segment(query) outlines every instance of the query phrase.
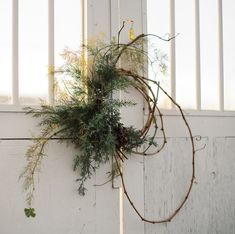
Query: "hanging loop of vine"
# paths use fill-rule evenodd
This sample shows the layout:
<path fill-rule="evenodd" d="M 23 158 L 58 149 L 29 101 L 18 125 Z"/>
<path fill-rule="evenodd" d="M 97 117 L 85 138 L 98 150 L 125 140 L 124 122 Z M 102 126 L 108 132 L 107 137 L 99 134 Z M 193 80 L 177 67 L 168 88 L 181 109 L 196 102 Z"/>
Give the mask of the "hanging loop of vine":
<path fill-rule="evenodd" d="M 141 220 L 150 223 L 162 223 L 171 221 L 181 209 L 187 200 L 192 188 L 195 176 L 195 153 L 194 138 L 188 122 L 179 104 L 166 92 L 157 79 L 150 79 L 142 74 L 146 74 L 147 64 L 157 68 L 164 74 L 166 70 L 165 56 L 155 49 L 153 54 L 145 50 L 151 38 L 166 41 L 174 40 L 175 36 L 168 38 L 164 38 L 151 34 L 141 34 L 127 43 L 120 43 L 120 35 L 125 25 L 123 21 L 123 25 L 119 31 L 117 41 L 113 40 L 107 45 L 100 41 L 93 45 L 84 45 L 81 51 L 64 51 L 65 64 L 61 67 L 54 71 L 58 81 L 56 87 L 57 93 L 55 105 L 42 104 L 39 108 L 26 108 L 28 114 L 40 119 L 41 135 L 36 137 L 26 153 L 27 164 L 20 177 L 24 180 L 23 186 L 25 190 L 27 207 L 25 213 L 27 217 L 35 217 L 36 213 L 33 207 L 35 187 L 35 174 L 39 173 L 42 161 L 45 155 L 45 146 L 49 140 L 54 139 L 71 144 L 79 150 L 74 157 L 74 170 L 79 172 L 79 184 L 78 191 L 80 195 L 85 195 L 86 190 L 85 183 L 100 166 L 115 157 L 109 181 L 118 176 L 120 177 L 125 196 Z M 168 218 L 160 220 L 149 220 L 142 215 L 134 204 L 127 190 L 121 165 L 127 159 L 131 157 L 131 153 L 139 154 L 145 157 L 149 155 L 156 155 L 162 151 L 167 143 L 167 137 L 164 126 L 164 117 L 158 105 L 160 91 L 177 107 L 187 131 L 191 143 L 192 171 L 189 185 L 181 202 Z M 130 126 L 126 126 L 121 122 L 120 107 L 130 108 L 137 104 L 132 100 L 125 100 L 115 99 L 113 94 L 118 91 L 126 92 L 131 87 L 135 88 L 145 101 L 147 115 L 146 121 L 140 130 Z M 159 136 L 163 139 L 160 143 L 155 141 Z M 148 145 L 143 151 L 143 145 Z"/>

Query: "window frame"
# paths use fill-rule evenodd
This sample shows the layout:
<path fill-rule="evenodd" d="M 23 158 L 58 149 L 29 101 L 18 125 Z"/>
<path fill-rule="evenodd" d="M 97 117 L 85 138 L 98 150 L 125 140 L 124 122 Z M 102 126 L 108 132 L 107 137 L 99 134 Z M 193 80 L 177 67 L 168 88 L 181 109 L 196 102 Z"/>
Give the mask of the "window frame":
<path fill-rule="evenodd" d="M 218 53 L 218 59 L 217 57 L 218 67 L 218 84 L 219 88 L 218 91 L 219 103 L 218 110 L 204 109 L 202 108 L 201 99 L 202 99 L 201 92 L 201 69 L 200 38 L 200 8 L 199 1 L 194 1 L 194 17 L 195 23 L 194 27 L 195 33 L 195 45 L 194 43 L 195 51 L 195 77 L 196 103 L 195 108 L 191 109 L 184 108 L 187 114 L 194 116 L 200 115 L 205 116 L 235 116 L 235 110 L 227 110 L 224 108 L 225 104 L 224 76 L 224 61 L 223 38 L 223 5 L 222 0 L 217 0 L 217 38 L 218 46 L 216 49 Z M 176 48 L 175 41 L 171 39 L 169 47 L 169 63 L 170 83 L 171 89 L 169 94 L 176 100 L 176 87 L 177 83 L 176 78 Z M 169 21 L 170 35 L 176 35 L 175 26 L 175 8 L 176 0 L 169 0 L 170 9 L 169 10 Z M 148 18 L 147 0 L 142 0 L 143 4 L 142 13 L 142 23 L 143 33 L 148 34 L 148 28 L 147 24 Z M 171 108 L 167 109 L 163 108 L 163 111 L 168 115 L 177 115 L 175 109 L 172 105 Z"/>
<path fill-rule="evenodd" d="M 11 103 L 4 104 L 0 104 L 0 113 L 11 112 L 21 113 L 26 112 L 22 109 L 28 105 L 19 103 L 19 97 L 19 39 L 19 0 L 12 0 L 12 7 L 11 11 L 12 15 L 12 40 L 11 44 L 12 56 L 11 67 L 12 73 L 12 77 L 8 77 L 12 80 L 11 91 Z M 48 7 L 47 11 L 48 17 L 48 40 L 47 38 L 48 44 L 47 48 L 48 58 L 47 62 L 48 64 L 48 68 L 55 65 L 55 18 L 54 20 L 55 14 L 55 6 L 54 4 L 55 0 L 47 0 Z M 87 0 L 80 0 L 80 13 L 81 43 L 84 43 L 86 36 L 85 37 L 86 32 L 87 22 L 87 15 L 86 10 Z M 54 103 L 54 76 L 52 73 L 48 73 L 48 88 L 47 94 L 48 98 L 46 100 L 48 104 L 53 105 Z M 36 107 L 41 103 L 30 105 Z"/>

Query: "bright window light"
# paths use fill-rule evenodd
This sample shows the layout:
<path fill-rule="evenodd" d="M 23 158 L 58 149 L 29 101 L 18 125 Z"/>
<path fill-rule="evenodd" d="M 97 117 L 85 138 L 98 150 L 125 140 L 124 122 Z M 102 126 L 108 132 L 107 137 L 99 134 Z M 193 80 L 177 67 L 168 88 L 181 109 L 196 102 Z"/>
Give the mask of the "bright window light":
<path fill-rule="evenodd" d="M 38 102 L 39 98 L 46 100 L 47 96 L 47 68 L 48 64 L 47 60 L 48 54 L 47 49 L 48 33 L 47 4 L 47 0 L 34 1 L 30 0 L 20 0 L 19 3 L 19 89 L 20 103 L 25 103 Z"/>
<path fill-rule="evenodd" d="M 49 53 L 48 48 L 48 30 L 49 26 L 48 7 L 48 0 L 33 1 L 31 0 L 18 0 L 18 36 L 19 34 L 18 45 L 19 54 L 18 63 L 19 70 L 18 72 L 19 94 L 19 104 L 36 104 L 40 102 L 40 99 L 44 100 L 48 100 L 48 67 L 53 64 L 48 64 L 48 57 Z M 54 66 L 58 67 L 62 65 L 63 61 L 60 55 L 66 47 L 74 50 L 78 50 L 81 43 L 81 1 L 77 0 L 54 0 L 54 52 L 55 62 Z M 0 0 L 0 62 L 1 66 L 0 73 L 0 104 L 11 104 L 12 102 L 12 43 L 12 1 Z"/>
<path fill-rule="evenodd" d="M 176 100 L 183 108 L 190 109 L 194 109 L 198 108 L 204 110 L 235 110 L 235 91 L 234 93 L 235 81 L 234 77 L 235 71 L 234 63 L 235 59 L 235 30 L 233 24 L 235 17 L 235 1 L 231 0 L 222 1 L 222 24 L 219 23 L 219 13 L 221 9 L 218 1 L 210 0 L 199 1 L 199 6 L 200 34 L 196 34 L 195 28 L 196 12 L 194 0 L 175 0 L 175 31 L 178 35 L 175 39 L 175 55 L 176 67 L 175 72 L 176 84 L 175 88 L 176 92 Z M 161 36 L 169 32 L 170 9 L 169 5 L 171 1 L 159 0 L 147 0 L 147 26 L 148 33 L 152 33 Z M 171 86 L 169 77 L 162 78 L 161 76 L 156 76 L 149 68 L 149 76 L 158 80 L 163 86 L 170 93 Z M 158 42 L 155 46 L 162 51 L 169 55 L 169 46 L 165 43 Z M 196 87 L 196 71 L 200 71 L 200 88 L 198 93 Z M 200 66 L 196 66 L 196 50 L 200 51 L 200 58 L 199 56 Z M 163 99 L 160 106 L 166 108 L 170 106 Z M 199 38 L 199 47 L 196 47 L 196 41 L 197 35 Z M 219 34 L 221 28 L 220 25 L 222 25 L 223 33 Z M 197 107 L 198 99 L 201 104 Z M 223 37 L 223 43 L 219 44 L 221 40 Z M 223 52 L 221 56 L 219 51 Z"/>
<path fill-rule="evenodd" d="M 11 1 L 0 0 L 0 62 L 1 66 L 0 73 L 0 103 L 5 104 L 9 104 L 11 100 L 11 59 L 12 61 L 11 52 L 11 29 L 12 19 L 11 10 L 12 6 L 11 5 Z"/>

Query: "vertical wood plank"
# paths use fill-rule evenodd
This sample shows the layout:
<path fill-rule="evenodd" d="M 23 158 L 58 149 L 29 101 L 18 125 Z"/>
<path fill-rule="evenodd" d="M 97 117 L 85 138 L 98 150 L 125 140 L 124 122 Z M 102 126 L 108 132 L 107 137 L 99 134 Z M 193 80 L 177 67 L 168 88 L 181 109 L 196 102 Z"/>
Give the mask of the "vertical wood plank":
<path fill-rule="evenodd" d="M 209 215 L 210 233 L 222 233 L 226 234 L 235 233 L 235 225 L 234 221 L 235 217 L 235 179 L 235 137 L 215 137 L 213 140 L 213 148 L 211 160 L 212 162 L 210 170 L 210 178 L 211 180 L 209 196 L 210 196 L 210 201 L 208 204 L 210 212 Z"/>
<path fill-rule="evenodd" d="M 110 233 L 115 234 L 120 234 L 119 203 L 119 189 L 113 189 L 110 182 L 102 186 L 95 186 L 95 233 L 98 234 Z M 113 32 L 111 32 L 111 24 L 110 19 L 115 20 L 116 15 L 110 15 L 114 13 L 112 11 L 113 7 L 110 0 L 102 0 L 98 1 L 94 0 L 87 0 L 87 29 L 87 36 L 88 40 L 94 38 L 101 36 L 101 39 L 108 43 Z M 102 166 L 96 171 L 95 184 L 101 184 L 109 180 L 108 174 L 111 170 L 111 162 Z"/>
<path fill-rule="evenodd" d="M 133 200 L 134 204 L 137 206 L 141 213 L 145 212 L 144 211 L 144 201 L 143 178 L 143 160 L 142 156 L 138 156 L 134 155 L 130 155 L 129 159 L 124 161 L 123 168 L 123 172 L 125 179 L 126 186 L 128 193 Z M 143 101 L 141 96 L 134 89 L 130 89 L 127 93 L 121 93 L 121 99 L 132 100 L 139 104 L 134 107 L 128 108 L 121 109 L 122 119 L 123 123 L 128 126 L 132 125 L 137 128 L 141 128 L 143 124 Z M 120 0 L 120 26 L 123 21 L 134 20 L 134 31 L 136 36 L 143 32 L 143 11 L 142 7 L 143 2 L 140 0 L 131 0 L 127 1 L 123 0 Z M 137 215 L 124 195 L 123 208 L 123 230 L 124 234 L 144 234 L 144 224 Z M 127 21 L 125 27 L 122 32 L 121 37 L 121 42 L 128 42 L 128 31 L 131 25 Z M 135 118 L 130 118 L 130 116 L 135 116 Z"/>
<path fill-rule="evenodd" d="M 104 185 L 95 187 L 95 224 L 96 234 L 110 233 L 115 234 L 120 234 L 120 220 L 119 215 L 120 217 L 119 200 L 119 188 L 112 188 L 112 182 L 109 182 Z M 111 162 L 106 164 L 102 166 L 96 171 L 95 184 L 98 185 L 102 184 L 106 182 L 111 179 L 108 176 L 111 170 L 112 167 Z"/>
<path fill-rule="evenodd" d="M 170 56 L 169 60 L 170 64 L 170 70 L 171 88 L 171 96 L 175 101 L 176 97 L 176 73 L 175 48 L 175 40 L 171 40 L 170 43 Z M 170 37 L 175 36 L 175 0 L 170 0 L 170 15 L 169 13 L 170 21 L 169 19 L 170 25 Z M 174 107 L 174 105 L 171 106 Z"/>
<path fill-rule="evenodd" d="M 110 40 L 113 36 L 114 37 L 117 39 L 117 35 L 118 31 L 120 28 L 120 0 L 110 0 Z"/>
<path fill-rule="evenodd" d="M 18 4 L 19 4 L 18 0 L 13 0 L 12 3 L 12 104 L 15 105 L 19 104 L 19 69 L 18 64 L 19 55 L 18 40 L 19 40 L 18 29 L 19 24 L 18 23 L 19 16 L 18 12 L 19 10 Z"/>
<path fill-rule="evenodd" d="M 0 143 L 0 177 L 0 186 L 6 188 L 1 192 L 0 199 L 0 215 L 1 221 L 0 232 L 5 234 L 18 233 L 32 233 L 39 232 L 42 234 L 52 233 L 50 234 L 62 234 L 66 233 L 71 234 L 81 233 L 86 234 L 95 233 L 95 199 L 94 178 L 86 181 L 86 187 L 88 191 L 84 197 L 80 196 L 77 191 L 78 185 L 76 181 L 78 174 L 72 170 L 73 161 L 73 157 L 76 152 L 72 147 L 66 147 L 66 144 L 61 144 L 57 142 L 50 142 L 46 149 L 47 156 L 43 160 L 39 177 L 35 176 L 35 183 L 36 187 L 35 194 L 34 206 L 36 210 L 36 217 L 32 220 L 26 218 L 23 210 L 25 206 L 25 195 L 22 191 L 22 181 L 17 180 L 26 163 L 24 156 L 28 146 L 33 142 L 25 141 L 6 141 Z M 2 178 L 7 176 L 7 184 Z"/>
<path fill-rule="evenodd" d="M 48 0 L 48 65 L 50 69 L 51 67 L 53 71 L 54 69 L 54 0 Z M 54 103 L 54 75 L 52 71 L 51 73 L 49 68 L 49 70 L 48 79 L 48 101 L 50 105 L 53 105 Z"/>
<path fill-rule="evenodd" d="M 219 72 L 218 71 L 219 77 L 219 108 L 222 112 L 224 109 L 224 62 L 223 43 L 223 13 L 222 0 L 218 0 L 218 60 L 219 68 L 218 66 Z"/>
<path fill-rule="evenodd" d="M 199 4 L 200 4 L 199 0 L 195 0 L 195 62 L 196 70 L 195 68 L 196 74 L 196 108 L 197 110 L 201 110 L 201 70 L 200 51 L 200 9 Z"/>
<path fill-rule="evenodd" d="M 156 157 L 145 158 L 145 208 L 146 216 L 152 219 L 158 219 L 166 217 L 174 210 L 184 197 L 185 193 L 190 181 L 191 167 L 190 142 L 188 138 L 180 137 L 175 138 L 169 138 L 167 143 L 166 150 Z M 209 171 L 206 170 L 210 164 L 210 159 L 208 156 L 208 148 L 197 153 L 196 162 L 196 178 L 194 186 L 188 200 L 185 205 L 170 223 L 158 224 L 156 225 L 146 224 L 146 234 L 154 234 L 189 233 L 208 233 L 209 224 L 208 217 L 209 211 L 206 204 L 209 202 L 209 189 L 208 185 L 209 181 Z M 208 146 L 208 139 L 204 138 L 201 143 L 202 145 L 206 143 Z"/>
<path fill-rule="evenodd" d="M 80 20 L 81 36 L 81 42 L 82 44 L 85 43 L 85 32 L 86 34 L 85 28 L 86 22 L 85 17 L 86 19 L 85 8 L 85 0 L 80 0 L 80 17 L 81 15 Z"/>
<path fill-rule="evenodd" d="M 118 32 L 120 28 L 122 23 L 120 19 L 120 0 L 110 0 L 110 40 L 114 38 L 115 38 L 116 42 L 118 37 Z M 120 178 L 118 178 L 114 180 L 114 185 L 117 190 L 118 188 L 119 196 L 118 198 L 119 202 L 118 213 L 119 213 L 118 217 L 119 221 L 119 234 L 124 234 L 124 196 L 123 189 L 121 183 Z M 113 98 L 120 99 L 121 99 L 121 91 L 117 92 L 116 92 L 113 94 Z"/>
<path fill-rule="evenodd" d="M 91 0 L 87 0 L 87 36 L 88 40 L 93 39 L 99 38 L 103 40 L 105 40 L 105 42 L 109 42 L 110 36 L 110 0 L 103 0 L 97 1 Z"/>

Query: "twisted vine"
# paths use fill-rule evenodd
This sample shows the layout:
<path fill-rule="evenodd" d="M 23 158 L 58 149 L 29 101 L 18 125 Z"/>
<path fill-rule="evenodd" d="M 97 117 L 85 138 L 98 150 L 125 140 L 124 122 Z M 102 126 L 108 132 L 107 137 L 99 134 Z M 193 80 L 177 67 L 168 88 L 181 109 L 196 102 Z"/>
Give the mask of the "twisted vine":
<path fill-rule="evenodd" d="M 97 46 L 83 46 L 82 52 L 64 51 L 65 65 L 53 73 L 62 76 L 62 82 L 57 86 L 57 102 L 54 107 L 43 103 L 38 109 L 27 107 L 27 113 L 40 119 L 41 135 L 37 137 L 26 153 L 27 164 L 21 176 L 24 180 L 24 186 L 28 208 L 24 208 L 27 217 L 35 217 L 35 211 L 32 207 L 35 184 L 35 173 L 40 171 L 40 165 L 45 154 L 43 149 L 49 140 L 57 138 L 61 142 L 66 141 L 80 150 L 74 157 L 74 170 L 79 170 L 79 194 L 85 195 L 85 181 L 104 163 L 114 156 L 115 161 L 111 175 L 111 179 L 120 176 L 125 196 L 141 220 L 150 223 L 161 223 L 170 222 L 185 204 L 191 191 L 195 177 L 195 152 L 194 140 L 191 129 L 180 106 L 163 88 L 158 81 L 149 78 L 141 75 L 146 67 L 146 61 L 153 65 L 165 66 L 157 53 L 153 59 L 143 47 L 149 37 L 153 37 L 168 42 L 176 37 L 164 38 L 151 34 L 141 34 L 126 44 L 120 42 L 119 36 L 126 23 L 119 29 L 117 44 L 114 40 L 108 45 L 99 42 Z M 156 220 L 151 220 L 144 217 L 139 211 L 128 194 L 120 162 L 125 162 L 133 152 L 144 156 L 155 155 L 162 151 L 167 143 L 167 137 L 164 128 L 163 114 L 158 106 L 158 94 L 159 90 L 176 106 L 187 129 L 191 144 L 192 164 L 192 172 L 189 185 L 181 202 L 175 210 L 166 219 Z M 113 98 L 113 93 L 121 90 L 125 92 L 130 87 L 135 88 L 145 101 L 147 108 L 147 116 L 146 121 L 141 129 L 137 129 L 132 126 L 128 127 L 122 123 L 119 108 L 124 107 L 131 108 L 135 103 L 131 100 L 119 100 Z M 156 136 L 160 134 L 163 140 L 160 144 L 156 143 Z M 153 133 L 149 135 L 151 127 L 155 127 Z M 85 61 L 84 50 L 89 56 Z M 157 94 L 153 90 L 153 86 L 157 86 Z M 148 145 L 144 150 L 140 150 L 144 144 Z M 148 152 L 152 147 L 156 148 L 154 152 Z M 60 90 L 61 83 L 66 87 Z"/>

